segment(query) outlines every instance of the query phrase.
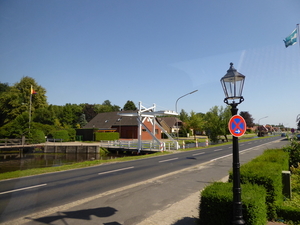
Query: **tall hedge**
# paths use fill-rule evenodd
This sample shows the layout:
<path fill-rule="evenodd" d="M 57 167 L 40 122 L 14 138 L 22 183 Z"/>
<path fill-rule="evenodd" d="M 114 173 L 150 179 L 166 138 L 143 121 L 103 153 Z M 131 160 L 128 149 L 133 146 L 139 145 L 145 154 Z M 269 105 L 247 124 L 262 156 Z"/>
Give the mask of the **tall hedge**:
<path fill-rule="evenodd" d="M 242 166 L 240 170 L 241 184 L 250 183 L 260 185 L 264 187 L 267 192 L 266 203 L 268 212 L 267 214 L 269 219 L 273 219 L 276 218 L 276 210 L 277 206 L 281 204 L 283 200 L 282 189 L 282 170 L 286 170 L 288 167 L 288 154 L 282 150 L 277 149 L 275 150 L 269 150 L 265 151 L 262 155 L 256 158 L 250 162 Z M 230 172 L 229 181 L 232 182 L 232 172 Z"/>
<path fill-rule="evenodd" d="M 67 142 L 71 139 L 70 138 L 67 130 L 58 130 L 60 131 L 55 131 L 53 134 L 53 138 L 56 139 L 62 139 L 63 142 Z"/>
<path fill-rule="evenodd" d="M 95 141 L 108 140 L 118 140 L 119 138 L 119 133 L 117 132 L 97 132 L 93 133 L 95 134 Z"/>
<path fill-rule="evenodd" d="M 217 182 L 207 187 L 202 191 L 201 195 L 199 216 L 200 220 L 200 225 L 216 224 L 221 225 L 231 225 L 233 217 L 233 202 L 232 183 L 225 183 Z M 266 218 L 266 214 L 267 212 L 265 203 L 266 197 L 266 192 L 264 188 L 257 185 L 248 184 L 244 184 L 241 186 L 242 190 L 242 202 L 243 206 L 242 211 L 244 220 L 247 225 L 265 225 L 267 221 Z"/>

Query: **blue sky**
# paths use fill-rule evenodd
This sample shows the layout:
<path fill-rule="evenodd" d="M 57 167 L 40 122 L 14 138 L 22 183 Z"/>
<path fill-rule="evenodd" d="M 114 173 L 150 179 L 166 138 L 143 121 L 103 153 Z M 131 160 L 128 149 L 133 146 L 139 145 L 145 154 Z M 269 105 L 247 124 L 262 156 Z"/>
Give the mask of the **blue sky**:
<path fill-rule="evenodd" d="M 205 113 L 214 106 L 227 106 L 223 103 L 224 95 L 220 82 L 232 61 L 237 70 L 246 76 L 243 95 L 245 100 L 239 107 L 239 111 L 248 111 L 257 123 L 260 118 L 269 116 L 259 122 L 263 124 L 283 124 L 289 127 L 296 127 L 296 118 L 300 111 L 298 95 L 300 72 L 300 49 L 299 44 L 285 48 L 283 39 L 291 33 L 300 21 L 300 0 L 263 0 L 245 1 L 235 0 L 223 1 L 193 0 L 189 1 L 177 0 L 55 0 L 48 1 L 31 0 L 0 0 L 0 82 L 12 85 L 25 76 L 33 77 L 36 82 L 47 90 L 48 104 L 61 105 L 68 103 L 81 103 L 100 104 L 109 99 L 112 104 L 122 107 L 129 99 L 137 105 L 140 100 L 143 106 L 150 107 L 155 103 L 158 110 L 175 110 L 175 102 L 181 96 L 194 90 L 198 91 L 179 100 L 177 107 L 179 112 L 183 108 L 188 114 L 192 111 Z"/>

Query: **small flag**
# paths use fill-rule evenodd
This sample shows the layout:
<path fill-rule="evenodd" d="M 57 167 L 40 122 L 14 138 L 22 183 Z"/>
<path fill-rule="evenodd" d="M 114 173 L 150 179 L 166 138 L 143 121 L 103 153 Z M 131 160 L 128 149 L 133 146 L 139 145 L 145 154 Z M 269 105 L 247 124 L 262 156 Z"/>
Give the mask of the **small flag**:
<path fill-rule="evenodd" d="M 297 29 L 295 29 L 290 35 L 283 40 L 285 43 L 285 47 L 288 48 L 286 47 L 291 46 L 297 43 Z"/>
<path fill-rule="evenodd" d="M 31 84 L 31 86 L 31 94 L 37 94 L 37 93 L 33 88 Z"/>

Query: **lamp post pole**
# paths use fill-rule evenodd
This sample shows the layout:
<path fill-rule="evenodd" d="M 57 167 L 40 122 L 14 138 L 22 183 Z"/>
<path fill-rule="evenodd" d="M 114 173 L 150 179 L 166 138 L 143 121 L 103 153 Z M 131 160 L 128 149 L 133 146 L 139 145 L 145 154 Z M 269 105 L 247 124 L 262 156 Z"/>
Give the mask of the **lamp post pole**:
<path fill-rule="evenodd" d="M 192 94 L 198 91 L 199 90 L 195 90 L 182 96 L 177 99 L 175 105 L 175 109 L 176 113 L 178 113 L 177 110 L 177 106 L 178 100 L 190 94 Z M 179 138 L 178 124 L 178 120 L 176 120 L 176 124 L 177 138 L 177 142 Z"/>
<path fill-rule="evenodd" d="M 240 73 L 233 67 L 233 63 L 230 63 L 230 67 L 225 76 L 220 80 L 224 91 L 225 95 L 224 103 L 231 106 L 231 110 L 232 116 L 237 115 L 238 110 L 237 105 L 244 101 L 242 94 L 245 76 Z M 240 179 L 240 169 L 239 154 L 239 150 L 238 137 L 233 136 L 233 166 L 232 164 L 233 170 L 233 219 L 232 224 L 237 225 L 244 225 L 245 223 L 243 219 L 242 210 L 241 192 Z M 235 102 L 235 100 L 239 100 L 239 102 Z"/>
<path fill-rule="evenodd" d="M 238 137 L 233 136 L 233 215 L 233 223 L 231 224 L 245 224 L 242 213 L 241 188 L 240 183 L 240 167 L 239 154 L 239 150 Z M 238 110 L 237 105 L 239 105 L 233 102 L 234 103 L 230 104 L 232 108 L 231 109 L 232 116 L 237 115 Z"/>

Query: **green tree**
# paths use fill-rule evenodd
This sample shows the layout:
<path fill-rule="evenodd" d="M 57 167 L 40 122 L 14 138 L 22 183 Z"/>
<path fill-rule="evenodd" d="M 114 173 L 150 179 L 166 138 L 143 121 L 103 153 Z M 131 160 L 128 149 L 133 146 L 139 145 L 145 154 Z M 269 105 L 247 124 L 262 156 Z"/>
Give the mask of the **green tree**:
<path fill-rule="evenodd" d="M 137 110 L 137 109 L 133 101 L 128 100 L 125 104 L 123 108 L 124 111 L 133 110 Z"/>
<path fill-rule="evenodd" d="M 189 116 L 187 112 L 183 109 L 182 109 L 179 115 L 179 119 L 183 122 L 187 122 L 189 120 Z"/>
<path fill-rule="evenodd" d="M 0 94 L 4 92 L 7 92 L 8 91 L 10 87 L 8 83 L 1 83 L 0 81 Z"/>
<path fill-rule="evenodd" d="M 198 131 L 202 131 L 204 127 L 204 123 L 203 116 L 200 114 L 196 113 L 193 111 L 191 111 L 189 119 L 187 123 L 188 124 L 188 128 L 193 129 L 194 137 L 196 140 L 196 132 Z"/>
<path fill-rule="evenodd" d="M 222 134 L 227 142 L 228 140 L 227 135 L 231 133 L 230 132 L 228 128 L 228 123 L 230 119 L 232 116 L 231 110 L 231 106 L 229 106 L 225 107 L 225 108 L 221 106 L 219 111 L 220 121 L 220 126 L 221 136 Z"/>
<path fill-rule="evenodd" d="M 207 134 L 209 138 L 212 142 L 217 142 L 218 140 L 219 135 L 224 135 L 224 137 L 228 142 L 227 134 L 229 134 L 228 125 L 229 120 L 231 116 L 230 107 L 225 108 L 221 106 L 220 108 L 217 106 L 213 106 L 205 115 L 205 121 L 206 121 L 205 125 L 205 129 Z"/>
<path fill-rule="evenodd" d="M 54 122 L 56 118 L 55 113 L 54 113 L 52 105 L 42 108 L 40 108 L 36 109 L 33 115 L 33 121 L 39 123 L 43 124 L 54 125 Z"/>
<path fill-rule="evenodd" d="M 99 113 L 107 112 L 111 112 L 120 111 L 120 107 L 116 105 L 112 105 L 110 101 L 109 100 L 105 100 L 102 104 L 97 104 L 93 105 L 93 107 L 95 114 L 91 119 Z M 89 118 L 87 115 L 87 122 Z"/>
<path fill-rule="evenodd" d="M 69 103 L 62 107 L 62 111 L 59 117 L 58 115 L 57 117 L 64 128 L 76 128 L 79 119 L 82 114 L 82 112 L 83 110 L 81 105 L 73 104 L 71 104 Z"/>
<path fill-rule="evenodd" d="M 86 118 L 85 115 L 86 114 L 82 114 L 79 119 L 78 123 L 80 128 L 81 128 L 87 124 Z"/>
<path fill-rule="evenodd" d="M 27 76 L 22 78 L 19 82 L 8 88 L 6 85 L 2 86 L 6 92 L 0 92 L 0 100 L 1 122 L 0 127 L 12 121 L 24 112 L 26 111 L 29 112 L 31 107 L 31 113 L 34 113 L 35 110 L 47 106 L 46 95 L 46 91 L 43 87 L 39 86 L 33 78 Z M 31 95 L 31 85 L 38 94 Z"/>
<path fill-rule="evenodd" d="M 109 100 L 105 100 L 102 104 L 102 106 L 109 108 L 108 109 L 107 113 L 108 112 L 120 111 L 120 107 L 116 105 L 112 105 L 110 101 Z"/>
<path fill-rule="evenodd" d="M 29 123 L 28 116 L 29 116 L 28 112 L 23 112 L 23 113 L 19 115 L 13 120 L 0 127 L 0 137 L 3 138 L 20 138 L 24 135 L 28 137 L 29 133 Z"/>

